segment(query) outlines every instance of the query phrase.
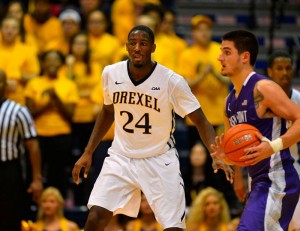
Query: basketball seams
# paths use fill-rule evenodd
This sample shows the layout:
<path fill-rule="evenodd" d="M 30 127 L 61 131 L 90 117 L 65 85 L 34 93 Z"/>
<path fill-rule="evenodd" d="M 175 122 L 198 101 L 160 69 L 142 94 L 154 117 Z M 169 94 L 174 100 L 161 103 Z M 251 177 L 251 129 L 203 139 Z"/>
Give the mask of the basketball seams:
<path fill-rule="evenodd" d="M 239 147 L 239 148 L 232 151 L 226 153 L 226 155 L 228 155 L 232 153 L 237 151 L 238 150 L 242 149 L 243 148 L 250 147 L 254 147 L 250 145 L 257 143 L 256 142 L 260 143 L 257 141 L 259 140 L 255 140 L 251 143 L 248 143 L 243 146 Z"/>
<path fill-rule="evenodd" d="M 227 137 L 227 142 L 225 142 L 223 147 L 226 147 L 227 143 L 230 142 L 231 138 L 245 131 L 243 130 L 241 131 L 237 132 L 239 133 L 234 133 L 234 131 L 231 132 L 233 133 L 228 139 Z M 254 129 L 251 128 L 246 130 L 251 131 L 255 131 L 255 132 L 258 130 Z"/>
<path fill-rule="evenodd" d="M 224 145 L 223 146 L 224 152 L 231 161 L 237 165 L 241 166 L 245 166 L 249 165 L 244 163 L 246 162 L 240 160 L 240 158 L 248 154 L 244 152 L 244 149 L 256 146 L 260 144 L 260 140 L 256 137 L 256 132 L 260 132 L 257 128 L 249 124 L 239 124 L 230 128 L 225 134 L 223 138 Z"/>

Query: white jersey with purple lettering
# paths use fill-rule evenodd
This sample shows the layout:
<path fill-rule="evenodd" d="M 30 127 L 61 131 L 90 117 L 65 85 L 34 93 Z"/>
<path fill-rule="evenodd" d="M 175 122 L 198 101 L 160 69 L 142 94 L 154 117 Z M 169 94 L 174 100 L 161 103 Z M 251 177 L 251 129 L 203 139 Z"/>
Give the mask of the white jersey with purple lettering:
<path fill-rule="evenodd" d="M 300 213 L 300 197 L 299 199 L 296 207 L 291 221 L 289 225 L 289 230 L 298 230 L 296 229 L 300 227 L 300 219 L 299 221 Z M 294 165 L 294 166 L 298 173 L 300 179 L 300 162 L 298 146 L 299 145 L 295 144 L 291 146 L 290 149 L 291 154 L 295 160 Z M 294 89 L 292 89 L 291 96 L 291 100 L 300 106 L 300 93 L 298 90 Z M 289 127 L 292 123 L 288 123 Z"/>
<path fill-rule="evenodd" d="M 152 70 L 147 77 L 139 81 L 135 81 L 130 75 L 128 68 L 129 61 L 123 61 L 112 65 L 106 66 L 103 72 L 104 104 L 109 105 L 113 104 L 115 115 L 115 136 L 111 147 L 108 151 L 109 154 L 120 154 L 130 158 L 145 158 L 155 156 L 164 153 L 176 145 L 173 136 L 173 132 L 175 127 L 174 112 L 182 117 L 198 109 L 200 105 L 184 78 L 175 73 L 171 70 L 161 65 L 156 63 Z"/>
<path fill-rule="evenodd" d="M 295 160 L 295 164 L 294 165 L 300 177 L 300 162 L 298 146 L 299 145 L 295 144 L 290 147 L 291 154 Z M 296 104 L 300 106 L 300 92 L 298 90 L 294 89 L 292 89 L 291 96 L 291 100 L 296 103 Z M 288 123 L 288 126 L 292 125 L 290 124 L 292 123 Z"/>

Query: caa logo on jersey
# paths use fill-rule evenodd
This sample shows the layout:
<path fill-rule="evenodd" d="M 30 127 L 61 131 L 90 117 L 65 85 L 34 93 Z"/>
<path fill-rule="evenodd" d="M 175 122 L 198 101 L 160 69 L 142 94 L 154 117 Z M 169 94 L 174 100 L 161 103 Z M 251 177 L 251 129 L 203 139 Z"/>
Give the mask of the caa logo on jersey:
<path fill-rule="evenodd" d="M 160 90 L 160 87 L 152 87 L 151 90 Z"/>

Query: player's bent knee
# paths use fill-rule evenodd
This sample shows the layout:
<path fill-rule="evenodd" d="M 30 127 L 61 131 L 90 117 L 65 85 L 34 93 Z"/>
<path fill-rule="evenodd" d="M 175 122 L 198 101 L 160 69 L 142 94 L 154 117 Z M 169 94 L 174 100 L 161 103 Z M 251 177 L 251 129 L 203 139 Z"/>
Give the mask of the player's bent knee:
<path fill-rule="evenodd" d="M 113 213 L 110 211 L 104 208 L 98 206 L 94 206 L 90 209 L 86 224 L 85 229 L 85 231 L 94 230 L 92 231 L 99 230 L 103 230 L 106 225 L 108 224 L 112 217 Z"/>

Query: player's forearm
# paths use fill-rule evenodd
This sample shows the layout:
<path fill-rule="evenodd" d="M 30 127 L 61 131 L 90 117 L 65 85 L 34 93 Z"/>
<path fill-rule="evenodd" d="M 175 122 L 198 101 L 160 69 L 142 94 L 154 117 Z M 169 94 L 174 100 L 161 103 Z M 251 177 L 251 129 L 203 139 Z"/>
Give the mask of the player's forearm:
<path fill-rule="evenodd" d="M 101 111 L 99 113 L 97 117 L 96 122 L 91 135 L 88 143 L 85 149 L 85 153 L 93 155 L 94 151 L 100 142 L 111 126 L 114 120 L 114 111 L 105 107 L 103 107 Z"/>
<path fill-rule="evenodd" d="M 215 152 L 211 149 L 210 145 L 215 143 L 215 137 L 216 135 L 214 129 L 205 116 L 201 108 L 200 108 L 193 112 L 188 115 L 189 117 L 196 126 L 202 141 L 209 151 L 210 153 Z"/>
<path fill-rule="evenodd" d="M 198 131 L 200 135 L 201 139 L 210 153 L 215 152 L 211 149 L 210 145 L 215 143 L 215 137 L 216 135 L 214 129 L 211 124 L 207 121 L 202 125 L 201 126 L 197 126 Z"/>

